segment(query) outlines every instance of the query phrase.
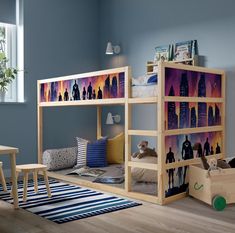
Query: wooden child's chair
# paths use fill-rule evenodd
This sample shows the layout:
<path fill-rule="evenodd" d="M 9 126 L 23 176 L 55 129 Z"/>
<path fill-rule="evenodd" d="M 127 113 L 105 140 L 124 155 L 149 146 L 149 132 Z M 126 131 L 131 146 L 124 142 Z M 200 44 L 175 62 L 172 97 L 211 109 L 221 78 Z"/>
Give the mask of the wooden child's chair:
<path fill-rule="evenodd" d="M 5 179 L 2 167 L 2 164 L 4 163 L 0 162 L 0 177 L 2 186 L 4 191 L 6 192 L 7 190 L 6 182 Z"/>
<path fill-rule="evenodd" d="M 27 195 L 28 179 L 28 173 L 31 172 L 33 173 L 34 185 L 34 189 L 37 194 L 38 190 L 38 172 L 41 171 L 42 171 L 44 178 L 45 183 L 48 195 L 48 197 L 51 197 L 51 193 L 49 184 L 48 180 L 47 171 L 47 166 L 40 164 L 27 164 L 23 165 L 16 165 L 17 178 L 19 174 L 21 171 L 24 175 L 23 182 L 24 182 L 23 187 L 23 199 L 24 203 L 27 199 Z"/>

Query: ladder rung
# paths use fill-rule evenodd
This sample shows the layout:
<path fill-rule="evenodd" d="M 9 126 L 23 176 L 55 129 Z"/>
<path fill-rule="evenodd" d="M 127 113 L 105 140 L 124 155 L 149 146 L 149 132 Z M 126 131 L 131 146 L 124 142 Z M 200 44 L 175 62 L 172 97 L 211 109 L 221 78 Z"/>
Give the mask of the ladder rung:
<path fill-rule="evenodd" d="M 144 136 L 156 136 L 158 135 L 158 131 L 156 130 L 128 130 L 128 135 Z"/>
<path fill-rule="evenodd" d="M 146 169 L 152 170 L 156 170 L 156 171 L 158 170 L 157 165 L 157 164 L 148 163 L 138 162 L 129 161 L 128 164 L 129 167 L 134 167 Z"/>
<path fill-rule="evenodd" d="M 129 98 L 128 101 L 129 104 L 146 104 L 157 103 L 158 99 L 157 97 L 147 97 L 143 98 Z"/>

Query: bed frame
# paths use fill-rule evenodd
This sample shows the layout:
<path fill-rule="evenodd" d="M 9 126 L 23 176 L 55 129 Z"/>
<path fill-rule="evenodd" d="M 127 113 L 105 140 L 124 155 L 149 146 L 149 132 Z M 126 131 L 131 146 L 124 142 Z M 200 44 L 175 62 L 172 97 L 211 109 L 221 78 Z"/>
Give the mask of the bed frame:
<path fill-rule="evenodd" d="M 60 175 L 54 172 L 49 172 L 48 175 L 55 178 L 97 189 L 122 195 L 129 197 L 163 205 L 184 197 L 187 195 L 185 190 L 169 196 L 165 194 L 168 186 L 168 172 L 172 169 L 184 168 L 187 166 L 200 163 L 200 158 L 196 157 L 186 160 L 182 160 L 170 163 L 166 163 L 166 146 L 168 138 L 170 142 L 176 140 L 175 137 L 180 137 L 180 135 L 191 135 L 191 137 L 197 137 L 198 134 L 203 135 L 212 135 L 211 138 L 215 141 L 214 137 L 219 138 L 221 151 L 215 155 L 219 158 L 225 158 L 225 75 L 224 71 L 193 66 L 163 62 L 159 65 L 158 84 L 158 96 L 145 98 L 131 98 L 131 71 L 130 67 L 125 67 L 75 75 L 42 80 L 38 80 L 37 86 L 38 106 L 38 117 L 38 163 L 42 163 L 43 143 L 43 108 L 48 107 L 73 106 L 96 106 L 97 110 L 97 138 L 101 137 L 102 127 L 101 120 L 102 106 L 107 105 L 122 105 L 125 109 L 125 189 L 123 189 L 103 184 L 94 183 L 82 179 Z M 101 76 L 105 76 L 113 74 L 118 74 L 124 72 L 125 81 L 124 88 L 124 96 L 121 98 L 113 98 L 89 100 L 69 101 L 60 101 L 46 102 L 41 100 L 41 85 L 47 83 L 68 80 L 78 80 L 82 78 Z M 219 76 L 220 83 L 219 90 L 220 95 L 215 97 L 171 96 L 165 94 L 169 80 L 165 83 L 167 72 L 170 70 L 180 73 L 180 72 L 204 73 L 210 74 L 207 78 L 215 76 Z M 182 105 L 179 103 L 187 103 L 193 106 L 199 106 L 199 103 L 210 104 L 214 105 L 216 104 L 220 106 L 220 124 L 211 126 L 196 127 L 192 128 L 189 127 L 177 129 L 169 129 L 166 127 L 168 122 L 166 106 L 168 102 L 175 103 L 177 107 Z M 139 162 L 135 162 L 131 161 L 131 138 L 136 135 L 139 136 L 150 136 L 156 138 L 158 158 L 158 164 L 154 164 Z M 158 171 L 158 176 L 156 179 L 158 187 L 158 194 L 155 196 L 131 191 L 131 168 L 133 167 L 148 169 Z M 135 104 L 157 104 L 156 121 L 157 119 L 157 129 L 149 130 L 136 130 L 132 128 L 131 119 L 132 106 Z M 177 84 L 181 81 L 176 79 Z M 205 117 L 206 121 L 208 121 L 208 116 Z M 206 114 L 208 113 L 208 109 L 206 109 Z"/>

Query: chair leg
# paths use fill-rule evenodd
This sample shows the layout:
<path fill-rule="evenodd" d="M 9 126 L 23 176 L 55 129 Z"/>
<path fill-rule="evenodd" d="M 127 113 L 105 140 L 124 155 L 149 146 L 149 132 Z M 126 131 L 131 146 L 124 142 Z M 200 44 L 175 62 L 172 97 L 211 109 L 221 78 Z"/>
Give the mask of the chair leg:
<path fill-rule="evenodd" d="M 35 193 L 38 193 L 38 173 L 36 169 L 33 173 L 34 185 L 34 189 Z"/>
<path fill-rule="evenodd" d="M 19 173 L 20 172 L 16 171 L 16 183 L 18 181 L 18 177 Z M 13 186 L 11 186 L 11 196 L 13 199 L 13 190 L 12 192 Z"/>
<path fill-rule="evenodd" d="M 7 189 L 5 178 L 3 171 L 2 166 L 0 168 L 0 177 L 3 189 L 6 193 Z"/>
<path fill-rule="evenodd" d="M 44 179 L 45 183 L 48 195 L 49 199 L 51 197 L 51 193 L 49 183 L 47 174 L 46 170 L 43 171 Z"/>
<path fill-rule="evenodd" d="M 27 194 L 28 180 L 28 172 L 24 172 L 24 184 L 23 197 L 23 201 L 26 202 L 27 200 Z"/>

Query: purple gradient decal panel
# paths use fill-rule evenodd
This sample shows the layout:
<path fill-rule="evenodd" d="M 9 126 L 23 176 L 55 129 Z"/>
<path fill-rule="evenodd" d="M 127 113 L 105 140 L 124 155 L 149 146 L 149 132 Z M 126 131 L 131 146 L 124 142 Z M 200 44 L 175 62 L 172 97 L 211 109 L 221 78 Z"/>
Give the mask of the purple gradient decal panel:
<path fill-rule="evenodd" d="M 186 159 L 192 159 L 191 155 L 190 154 L 189 158 L 185 157 L 184 152 L 185 154 L 184 147 L 184 143 L 187 139 L 185 138 L 188 137 L 188 141 L 190 142 L 192 149 L 193 154 L 193 158 L 200 157 L 200 154 L 198 154 L 199 146 L 200 143 L 202 149 L 202 153 L 206 155 L 211 154 L 217 154 L 221 153 L 222 149 L 222 133 L 220 132 L 208 132 L 204 133 L 198 133 L 185 135 L 169 136 L 165 137 L 165 149 L 166 155 L 169 151 L 169 147 L 174 154 L 176 162 L 179 158 L 181 160 Z"/>
<path fill-rule="evenodd" d="M 167 68 L 165 70 L 165 95 L 168 96 L 172 85 L 174 92 L 174 96 L 178 96 L 201 97 L 221 97 L 221 75 L 201 72 L 182 70 L 183 69 Z M 189 89 L 185 91 L 184 89 Z"/>
<path fill-rule="evenodd" d="M 221 125 L 221 119 L 222 107 L 221 103 L 199 103 L 191 102 L 187 103 L 171 102 L 166 102 L 165 105 L 165 117 L 166 121 L 165 124 L 165 128 L 166 130 L 183 128 L 192 128 L 199 127 L 214 126 Z"/>
<path fill-rule="evenodd" d="M 66 101 L 78 100 L 95 99 L 120 98 L 124 98 L 125 78 L 125 72 L 110 74 L 76 79 L 76 78 L 68 80 L 57 81 L 48 83 L 42 83 L 40 86 L 40 101 L 43 102 Z"/>

